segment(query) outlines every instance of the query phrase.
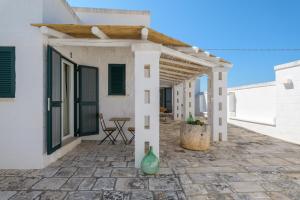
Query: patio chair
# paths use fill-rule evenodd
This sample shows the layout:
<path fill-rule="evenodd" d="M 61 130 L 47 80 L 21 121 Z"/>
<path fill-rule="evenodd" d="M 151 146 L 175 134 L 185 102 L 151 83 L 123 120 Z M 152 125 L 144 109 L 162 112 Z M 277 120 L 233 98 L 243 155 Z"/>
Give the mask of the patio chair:
<path fill-rule="evenodd" d="M 132 136 L 128 142 L 128 144 L 131 144 L 135 137 L 135 127 L 128 127 L 128 131 L 132 134 Z"/>
<path fill-rule="evenodd" d="M 115 127 L 106 127 L 105 121 L 104 120 L 103 115 L 101 112 L 99 115 L 100 123 L 102 130 L 106 136 L 105 137 L 105 138 L 101 140 L 99 144 L 101 144 L 107 139 L 108 139 L 113 143 L 111 144 L 115 144 L 115 140 L 112 134 L 118 129 Z"/>

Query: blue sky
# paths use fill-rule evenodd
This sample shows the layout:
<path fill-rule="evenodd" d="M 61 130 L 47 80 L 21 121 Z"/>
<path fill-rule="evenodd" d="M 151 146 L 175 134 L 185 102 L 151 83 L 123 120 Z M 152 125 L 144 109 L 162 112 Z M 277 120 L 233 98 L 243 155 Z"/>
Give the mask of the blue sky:
<path fill-rule="evenodd" d="M 151 27 L 159 31 L 198 47 L 205 49 L 256 48 L 295 48 L 300 49 L 300 28 L 299 24 L 300 20 L 300 0 L 67 0 L 73 6 L 109 8 L 148 10 L 152 13 L 152 20 Z M 270 81 L 274 81 L 274 66 L 283 63 L 300 59 L 300 51 L 228 51 L 215 51 L 211 50 L 210 52 L 216 55 L 224 58 L 232 62 L 234 66 L 230 72 L 228 82 L 230 87 L 240 85 Z"/>

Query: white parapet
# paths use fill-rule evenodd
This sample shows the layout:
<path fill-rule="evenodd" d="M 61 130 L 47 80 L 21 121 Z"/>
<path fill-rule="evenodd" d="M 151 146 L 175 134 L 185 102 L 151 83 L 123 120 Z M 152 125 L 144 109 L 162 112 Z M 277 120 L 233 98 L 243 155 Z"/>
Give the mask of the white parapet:
<path fill-rule="evenodd" d="M 147 43 L 149 44 L 136 44 L 131 47 L 134 53 L 134 59 L 135 91 L 135 129 L 136 133 L 135 140 L 135 167 L 139 169 L 142 160 L 145 154 L 145 144 L 149 142 L 149 145 L 153 147 L 154 152 L 159 158 L 159 104 L 160 106 L 159 97 L 160 93 L 159 78 L 159 62 L 161 51 L 160 52 L 161 46 Z"/>

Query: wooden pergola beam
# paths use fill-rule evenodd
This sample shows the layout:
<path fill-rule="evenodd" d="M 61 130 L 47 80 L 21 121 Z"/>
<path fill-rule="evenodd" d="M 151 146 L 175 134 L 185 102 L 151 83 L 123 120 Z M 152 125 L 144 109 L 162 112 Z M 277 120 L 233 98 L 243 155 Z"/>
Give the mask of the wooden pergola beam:
<path fill-rule="evenodd" d="M 196 64 L 198 64 L 193 66 L 198 66 L 195 68 L 198 68 L 202 66 L 209 67 L 216 67 L 217 65 L 215 63 L 199 58 L 181 52 L 174 49 L 169 48 L 164 46 L 162 46 L 161 51 L 162 49 L 162 53 L 169 55 L 173 57 L 176 57 L 182 60 L 186 60 Z M 181 62 L 179 63 L 187 64 L 189 63 Z M 178 62 L 177 60 L 176 62 Z"/>
<path fill-rule="evenodd" d="M 169 78 L 165 77 L 160 77 L 160 80 L 165 81 L 166 81 L 176 84 L 181 82 L 181 81 Z"/>
<path fill-rule="evenodd" d="M 95 26 L 94 25 L 91 29 L 92 34 L 101 39 L 109 39 L 109 38 L 104 32 L 99 29 L 99 27 Z"/>
<path fill-rule="evenodd" d="M 193 64 L 180 61 L 176 61 L 171 59 L 164 58 L 160 58 L 160 60 L 161 62 L 168 63 L 172 65 L 172 64 L 174 65 L 178 65 L 183 67 L 190 68 L 192 70 L 194 70 L 199 71 L 204 69 L 205 67 L 198 65 Z"/>
<path fill-rule="evenodd" d="M 176 84 L 181 83 L 178 81 L 176 81 L 163 78 L 160 78 L 160 81 L 163 81 L 167 83 Z"/>
<path fill-rule="evenodd" d="M 166 74 L 160 74 L 160 77 L 164 77 L 173 79 L 177 80 L 181 80 L 182 81 L 188 79 L 186 78 L 177 76 Z"/>
<path fill-rule="evenodd" d="M 40 29 L 41 33 L 50 37 L 53 37 L 63 39 L 70 39 L 74 38 L 69 35 L 55 30 L 47 27 L 45 26 L 44 26 L 40 27 Z"/>
<path fill-rule="evenodd" d="M 197 71 L 193 70 L 180 67 L 172 65 L 170 65 L 160 64 L 160 68 L 163 69 L 173 71 L 180 72 L 193 75 L 199 74 L 204 72 L 203 70 L 199 71 L 201 70 Z"/>
<path fill-rule="evenodd" d="M 191 73 L 186 74 L 188 73 L 184 73 L 176 71 L 169 70 L 161 68 L 160 71 L 160 72 L 164 72 L 164 73 L 176 75 L 183 76 L 191 76 L 196 75 Z"/>
<path fill-rule="evenodd" d="M 192 76 L 190 75 L 189 77 L 189 75 L 175 74 L 170 73 L 167 71 L 160 71 L 160 74 L 163 75 L 168 75 L 176 77 L 184 78 L 185 79 L 190 79 L 188 78 Z"/>

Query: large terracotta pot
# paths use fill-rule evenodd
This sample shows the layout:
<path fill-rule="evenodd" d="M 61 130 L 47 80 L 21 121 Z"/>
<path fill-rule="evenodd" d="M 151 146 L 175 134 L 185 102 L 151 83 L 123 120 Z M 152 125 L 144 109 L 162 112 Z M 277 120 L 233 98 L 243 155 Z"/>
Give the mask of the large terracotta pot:
<path fill-rule="evenodd" d="M 197 125 L 193 125 L 185 123 L 187 122 L 183 122 L 181 123 L 180 134 L 180 145 L 184 148 L 191 150 L 205 150 L 209 149 L 210 145 L 210 133 L 208 125 L 204 124 L 203 126 Z"/>

